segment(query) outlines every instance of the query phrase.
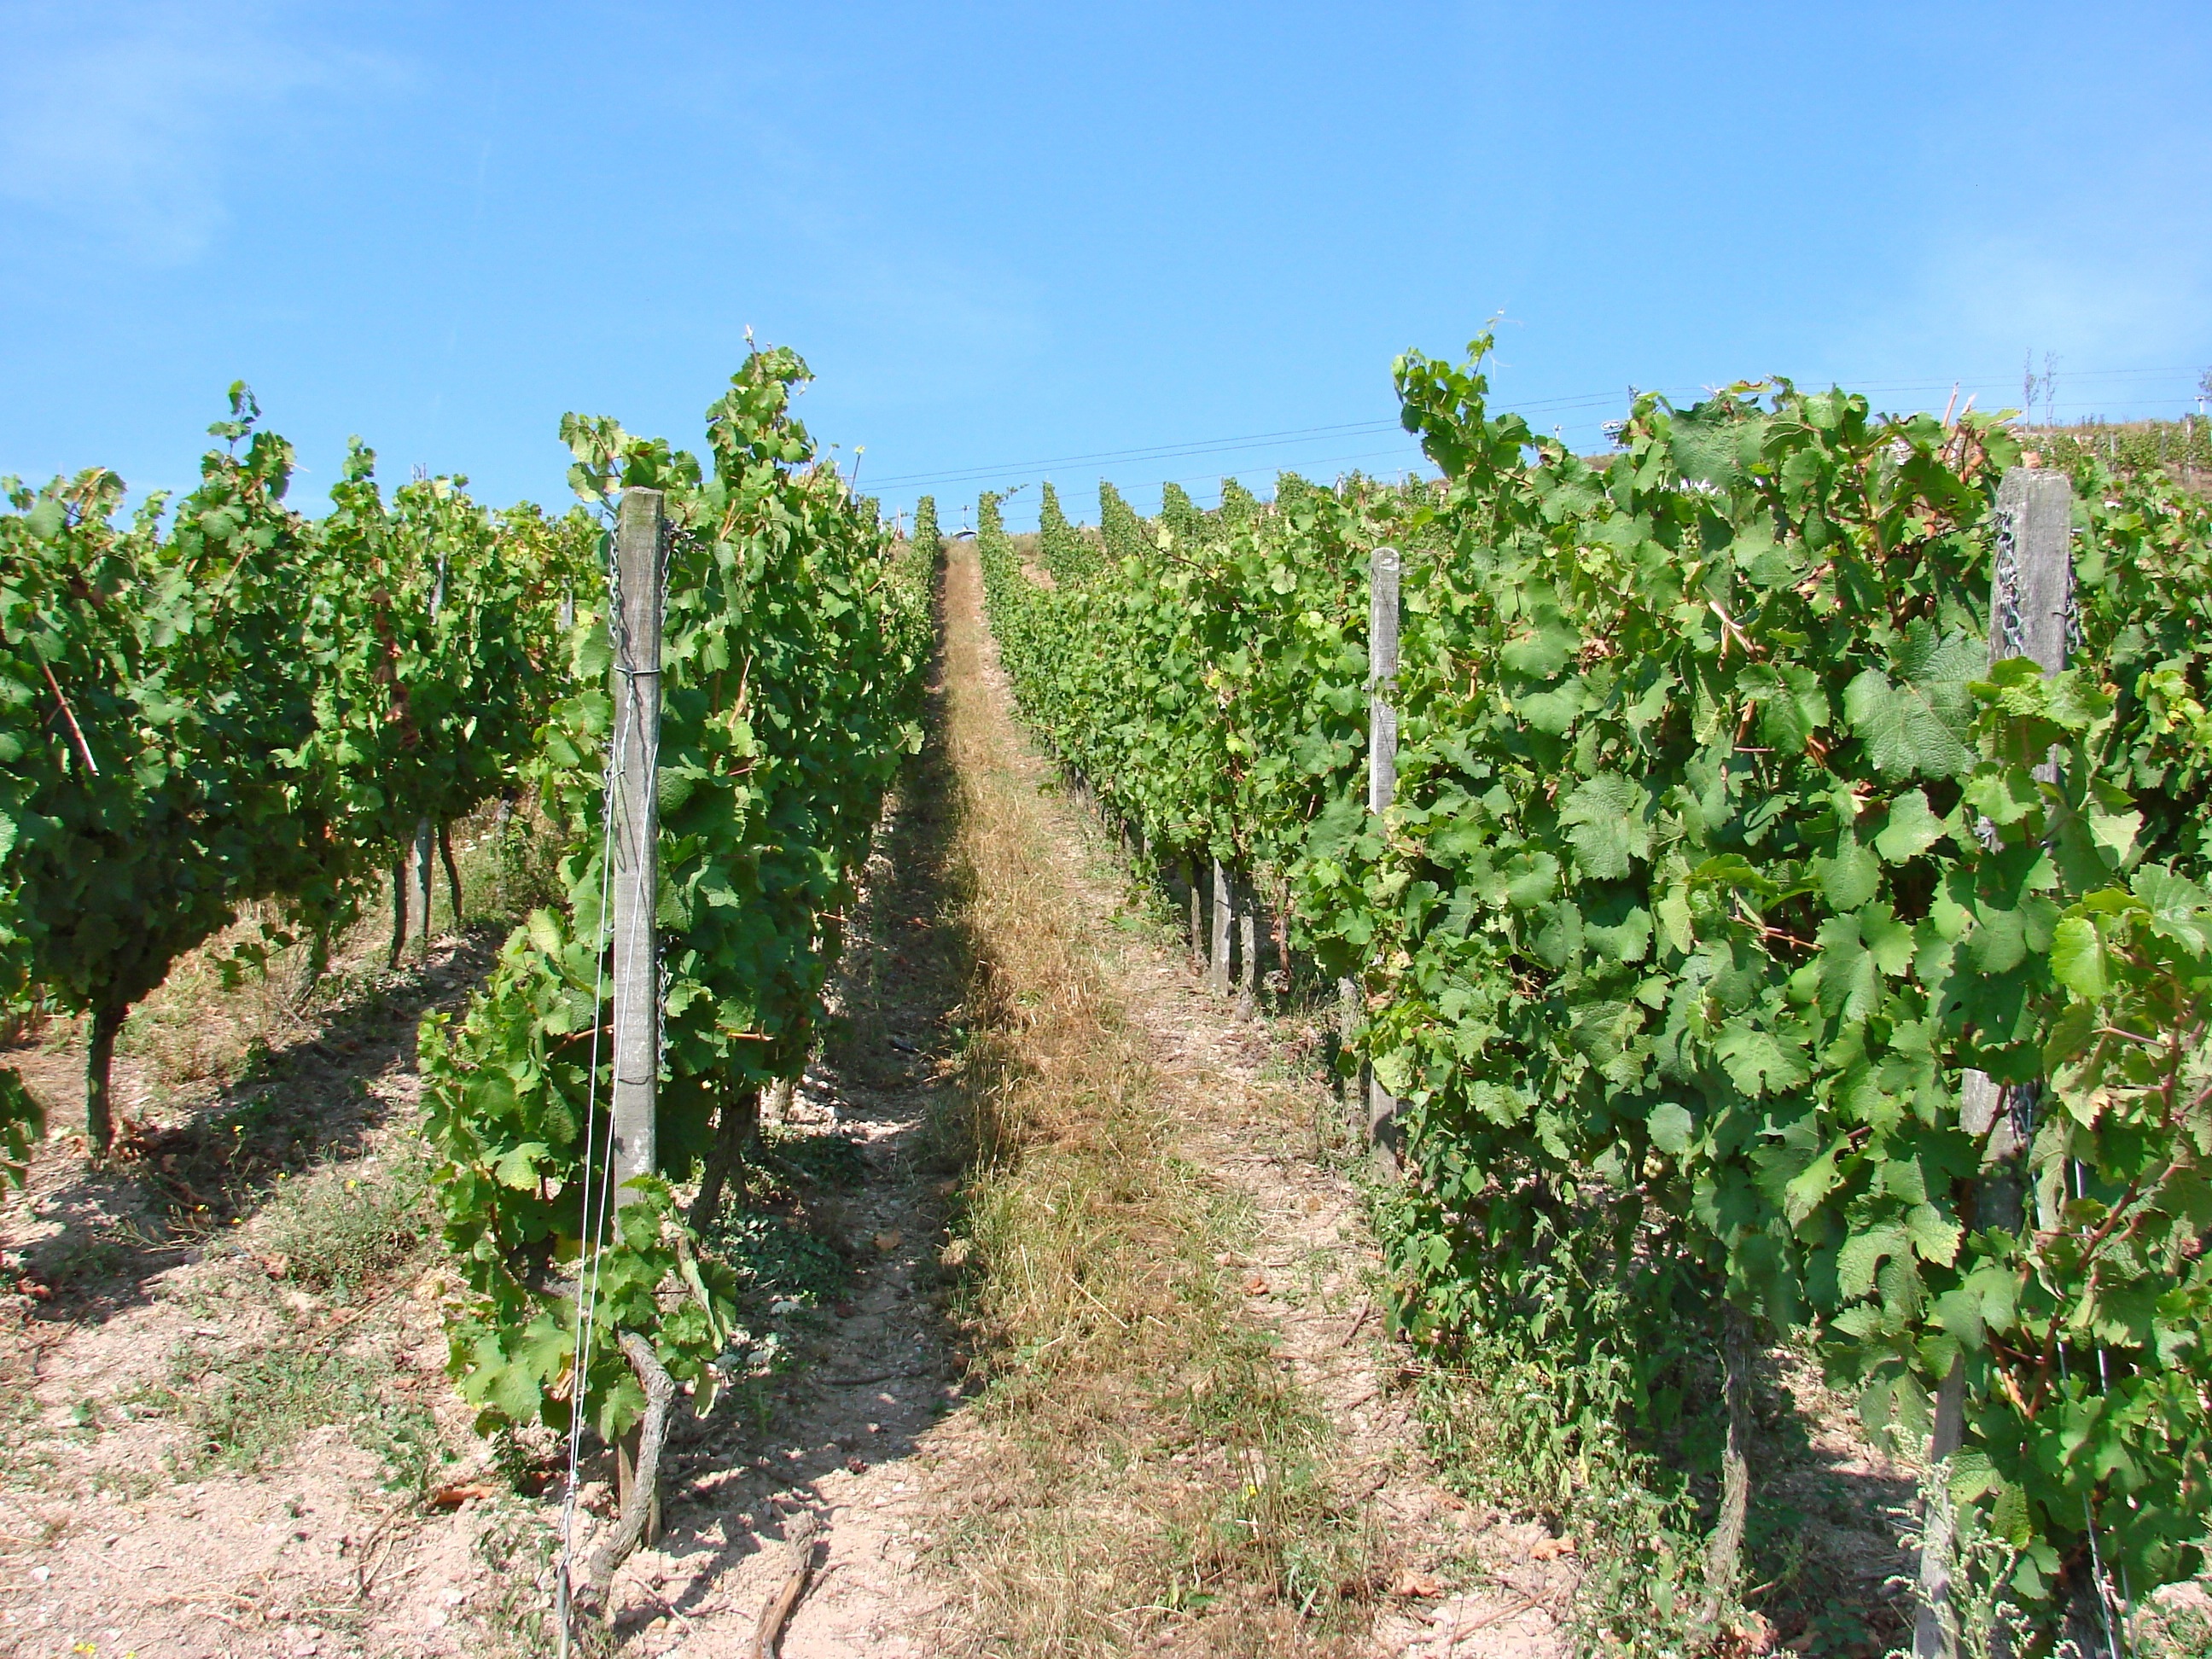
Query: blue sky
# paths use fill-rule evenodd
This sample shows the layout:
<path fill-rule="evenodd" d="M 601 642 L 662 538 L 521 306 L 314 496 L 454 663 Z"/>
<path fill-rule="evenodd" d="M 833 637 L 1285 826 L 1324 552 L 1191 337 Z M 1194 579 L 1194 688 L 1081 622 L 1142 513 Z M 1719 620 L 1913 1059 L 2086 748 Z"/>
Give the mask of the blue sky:
<path fill-rule="evenodd" d="M 378 448 L 388 479 L 416 465 L 469 474 L 483 499 L 567 501 L 557 418 L 575 408 L 690 445 L 752 328 L 805 354 L 819 376 L 801 411 L 896 507 L 932 489 L 954 521 L 978 489 L 1054 477 L 1077 516 L 1091 517 L 1102 473 L 1148 509 L 1168 478 L 1208 501 L 1224 471 L 1264 489 L 1276 469 L 1396 471 L 1419 458 L 1395 426 L 1389 361 L 1407 346 L 1448 354 L 1499 313 L 1498 400 L 1591 447 L 1632 385 L 1678 392 L 1773 372 L 1869 388 L 1886 407 L 1942 406 L 1954 380 L 1988 407 L 2019 403 L 2023 356 L 2055 359 L 2061 416 L 2181 413 L 2212 349 L 2212 6 L 2188 3 L 1564 7 L 1486 5 L 265 5 L 224 4 L 0 5 L 0 471 L 32 477 L 103 463 L 142 488 L 188 486 L 228 381 L 247 378 L 305 467 L 294 499 L 317 511 L 352 432 Z"/>

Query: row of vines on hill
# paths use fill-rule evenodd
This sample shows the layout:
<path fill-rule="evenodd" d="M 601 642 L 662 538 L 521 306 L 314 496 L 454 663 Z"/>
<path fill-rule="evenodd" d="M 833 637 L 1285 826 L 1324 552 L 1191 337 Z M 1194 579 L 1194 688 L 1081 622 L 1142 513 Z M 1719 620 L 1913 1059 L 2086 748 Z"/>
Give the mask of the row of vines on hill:
<path fill-rule="evenodd" d="M 514 782 L 562 684 L 555 612 L 563 595 L 597 578 L 599 530 L 580 514 L 550 521 L 530 508 L 497 518 L 468 499 L 460 479 L 418 480 L 382 501 L 368 452 L 356 445 L 326 519 L 311 521 L 286 504 L 293 453 L 239 386 L 196 489 L 173 506 L 157 495 L 121 523 L 122 479 L 98 468 L 35 491 L 9 479 L 0 546 L 0 999 L 90 1016 L 87 1134 L 97 1157 L 114 1133 L 107 1082 L 114 1042 L 130 1007 L 162 981 L 176 958 L 228 926 L 249 901 L 275 900 L 322 952 L 422 819 L 443 823 Z M 0 1079 L 13 1167 L 20 1169 L 34 1112 L 12 1073 Z M 243 960 L 266 957 L 267 936 L 242 948 Z"/>
<path fill-rule="evenodd" d="M 1411 356 L 1396 366 L 1405 421 L 1445 475 L 1442 486 L 1281 483 L 1271 505 L 1231 489 L 1211 515 L 1171 488 L 1158 520 L 1141 522 L 1109 487 L 1096 539 L 1067 531 L 1050 497 L 1036 569 L 1023 564 L 987 496 L 979 538 L 994 626 L 1024 714 L 1110 809 L 1141 826 L 1151 845 L 1241 866 L 1322 977 L 1355 979 L 1364 1000 L 1358 1048 L 1401 1106 L 1411 1176 L 1394 1200 L 1393 1249 L 1410 1331 L 1447 1355 L 1485 1332 L 1531 1334 L 1571 1362 L 1628 1376 L 1620 1408 L 1650 1430 L 1680 1405 L 1680 1332 L 1741 1347 L 1753 1333 L 1808 1333 L 1875 1430 L 1925 1436 L 1933 1397 L 1955 1370 L 1967 1403 L 1950 1490 L 2009 1551 L 2004 1595 L 2031 1620 L 2106 1589 L 2133 1601 L 2205 1563 L 2212 1122 L 2203 1044 L 2212 976 L 2204 831 L 2212 728 L 2212 563 L 2206 506 L 2154 472 L 2115 477 L 2084 456 L 2076 514 L 2077 665 L 2051 678 L 2025 660 L 1990 662 L 1988 614 L 1999 483 L 2019 447 L 2002 421 L 1877 417 L 1861 397 L 1741 385 L 1686 410 L 1639 398 L 1612 459 L 1591 465 L 1486 407 L 1480 341 L 1463 368 Z M 1404 554 L 1399 785 L 1386 814 L 1365 804 L 1367 555 L 1384 544 Z M 2039 1102 L 2008 1216 L 1996 1146 L 1960 1127 L 1960 1076 L 1971 1067 Z"/>

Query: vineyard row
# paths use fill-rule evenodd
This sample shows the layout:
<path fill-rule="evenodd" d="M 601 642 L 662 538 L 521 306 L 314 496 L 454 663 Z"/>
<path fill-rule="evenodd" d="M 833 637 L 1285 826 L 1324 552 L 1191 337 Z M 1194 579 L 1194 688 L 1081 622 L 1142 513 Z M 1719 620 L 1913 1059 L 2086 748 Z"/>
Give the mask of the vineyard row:
<path fill-rule="evenodd" d="M 0 554 L 0 1000 L 88 1016 L 89 1154 L 129 1158 L 107 1103 L 113 1043 L 131 1006 L 255 900 L 284 920 L 230 956 L 234 971 L 305 939 L 315 969 L 388 872 L 394 886 L 396 963 L 412 888 L 426 933 L 432 856 L 447 824 L 491 799 L 536 805 L 557 852 L 557 900 L 528 916 L 462 1012 L 426 1019 L 419 1047 L 436 1201 L 462 1285 L 446 1304 L 453 1375 L 485 1426 L 539 1421 L 622 1443 L 655 1394 L 686 1388 L 702 1412 L 745 1344 L 731 1272 L 702 1246 L 767 1086 L 799 1077 L 887 787 L 920 740 L 920 684 L 930 647 L 930 557 L 899 540 L 816 450 L 788 405 L 808 371 L 788 349 L 756 350 L 707 414 L 706 459 L 593 416 L 563 420 L 580 508 L 487 514 L 453 478 L 412 482 L 386 500 L 358 444 L 319 521 L 284 504 L 293 458 L 240 386 L 194 493 L 118 520 L 122 481 L 99 470 L 33 491 L 10 481 Z M 30 1154 L 38 1113 L 15 1074 L 0 1070 L 0 1122 L 15 1177 Z M 618 979 L 643 986 L 646 1040 L 617 1079 Z M 611 1107 L 641 1085 L 650 1113 L 624 1164 Z M 610 896 L 635 896 L 643 953 L 611 949 Z M 572 1584 L 580 1609 L 603 1593 L 619 1551 L 602 1550 L 590 1581 Z M 626 594 L 610 556 L 616 519 L 647 528 L 625 551 Z M 653 618 L 650 664 L 629 659 L 638 617 Z M 619 721 L 649 710 L 649 748 Z M 698 1181 L 688 1214 L 672 1187 Z"/>
<path fill-rule="evenodd" d="M 1556 1380 L 1558 1420 L 1527 1455 L 1571 1488 L 1601 1443 L 1660 1444 L 1695 1411 L 1706 1365 L 1723 1377 L 1722 1480 L 1702 1584 L 1627 1530 L 1613 1542 L 1633 1618 L 1718 1618 L 1735 1601 L 1752 1467 L 1749 1358 L 1761 1340 L 1807 1340 L 1874 1432 L 1941 1457 L 1923 1565 L 1923 1652 L 1956 1644 L 1953 1537 L 1988 1540 L 1989 1592 L 2038 1629 L 2123 1616 L 2205 1565 L 2212 1297 L 2212 1085 L 2203 1048 L 2212 989 L 2206 786 L 2212 759 L 2212 514 L 2154 468 L 2116 472 L 2086 448 L 2054 475 L 1999 418 L 1879 417 L 1859 396 L 1744 385 L 1686 410 L 1639 398 L 1612 458 L 1590 463 L 1486 407 L 1481 341 L 1464 366 L 1409 356 L 1396 365 L 1403 413 L 1444 484 L 1282 482 L 1267 504 L 1229 484 L 1212 514 L 1170 488 L 1159 519 L 1141 521 L 1108 486 L 1097 532 L 1074 530 L 1048 489 L 1033 564 L 983 501 L 979 538 L 994 629 L 1024 715 L 1158 867 L 1181 872 L 1224 988 L 1233 956 L 1247 994 L 1345 996 L 1343 1073 L 1370 1072 L 1378 1131 L 1400 1144 L 1407 1173 L 1384 1206 L 1401 1327 L 1441 1367 L 1510 1364 Z M 1396 659 L 1370 645 L 1370 571 L 1397 568 Z M 2021 574 L 2034 516 L 2040 528 L 2063 616 L 2039 617 Z"/>

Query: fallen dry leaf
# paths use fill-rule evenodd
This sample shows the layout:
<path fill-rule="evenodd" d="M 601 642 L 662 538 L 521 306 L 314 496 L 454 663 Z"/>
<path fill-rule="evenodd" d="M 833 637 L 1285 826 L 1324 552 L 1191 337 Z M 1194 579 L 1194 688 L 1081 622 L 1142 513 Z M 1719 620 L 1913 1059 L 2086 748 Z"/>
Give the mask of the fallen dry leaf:
<path fill-rule="evenodd" d="M 469 1501 L 489 1499 L 497 1495 L 500 1486 L 494 1481 L 477 1480 L 453 1484 L 434 1490 L 429 1500 L 433 1507 L 443 1510 L 454 1509 Z"/>
<path fill-rule="evenodd" d="M 1257 1296 L 1266 1294 L 1269 1288 L 1267 1282 L 1263 1277 L 1256 1273 L 1252 1275 L 1245 1281 L 1243 1288 L 1248 1294 Z"/>
<path fill-rule="evenodd" d="M 1738 1650 L 1749 1655 L 1762 1655 L 1774 1651 L 1776 1634 L 1773 1626 L 1762 1616 L 1755 1612 L 1746 1611 L 1739 1620 L 1729 1624 L 1728 1632 L 1739 1645 Z"/>
<path fill-rule="evenodd" d="M 1571 1534 L 1556 1538 L 1548 1538 L 1540 1540 L 1530 1552 L 1532 1559 L 1541 1561 L 1571 1556 L 1576 1553 L 1576 1541 Z"/>
<path fill-rule="evenodd" d="M 1392 1585 L 1392 1593 L 1399 1597 L 1433 1599 L 1443 1594 L 1441 1582 L 1435 1575 L 1408 1569 L 1400 1571 Z"/>

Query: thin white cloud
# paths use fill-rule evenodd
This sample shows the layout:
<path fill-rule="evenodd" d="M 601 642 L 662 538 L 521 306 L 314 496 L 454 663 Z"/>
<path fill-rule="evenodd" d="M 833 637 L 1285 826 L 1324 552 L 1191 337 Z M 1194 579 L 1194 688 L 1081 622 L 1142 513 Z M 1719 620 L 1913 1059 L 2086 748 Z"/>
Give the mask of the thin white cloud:
<path fill-rule="evenodd" d="M 773 230 L 792 289 L 806 295 L 811 308 L 836 318 L 854 366 L 865 371 L 843 393 L 849 408 L 943 402 L 947 385 L 980 390 L 1034 367 L 1050 340 L 1046 308 L 1034 287 L 988 252 L 947 245 L 926 229 L 902 226 L 887 234 L 884 221 L 839 203 L 867 197 L 868 183 L 845 174 L 788 131 L 754 118 L 736 140 L 752 163 L 747 204 Z"/>
<path fill-rule="evenodd" d="M 157 3 L 120 6 L 0 5 L 0 24 L 9 46 L 0 64 L 0 196 L 33 210 L 64 230 L 159 264 L 185 263 L 203 252 L 228 218 L 226 199 L 240 156 L 285 108 L 308 93 L 331 90 L 377 68 L 357 54 L 315 49 L 286 38 L 259 7 L 172 4 Z"/>
<path fill-rule="evenodd" d="M 1929 274 L 1932 321 L 1962 347 L 2015 355 L 2032 347 L 2069 353 L 2083 362 L 2125 365 L 2188 352 L 2203 345 L 2208 299 L 2212 301 L 2212 250 L 2166 241 L 2163 246 L 2119 248 L 2081 243 L 2067 248 L 2040 247 L 2017 237 L 1992 237 L 1945 251 Z"/>
<path fill-rule="evenodd" d="M 2212 183 L 2212 167 L 2196 149 L 2146 140 L 2136 164 L 2125 173 L 2081 176 L 2087 164 L 2068 154 L 2038 155 L 2018 163 L 2041 188 L 1960 198 L 1928 231 L 1905 282 L 1869 302 L 1839 356 L 1881 368 L 1977 374 L 2048 353 L 2057 358 L 2060 411 L 2081 412 L 2107 392 L 2085 381 L 2068 386 L 2068 375 L 2157 367 L 2179 368 L 2212 354 L 2212 227 L 2200 210 Z M 2176 386 L 2142 387 L 2143 394 L 2170 401 Z"/>
<path fill-rule="evenodd" d="M 869 351 L 871 369 L 892 383 L 902 400 L 948 383 L 984 386 L 1034 364 L 1049 334 L 1035 297 L 1018 282 L 941 253 L 908 252 L 896 258 L 848 244 L 823 249 L 823 299 L 853 318 Z"/>

